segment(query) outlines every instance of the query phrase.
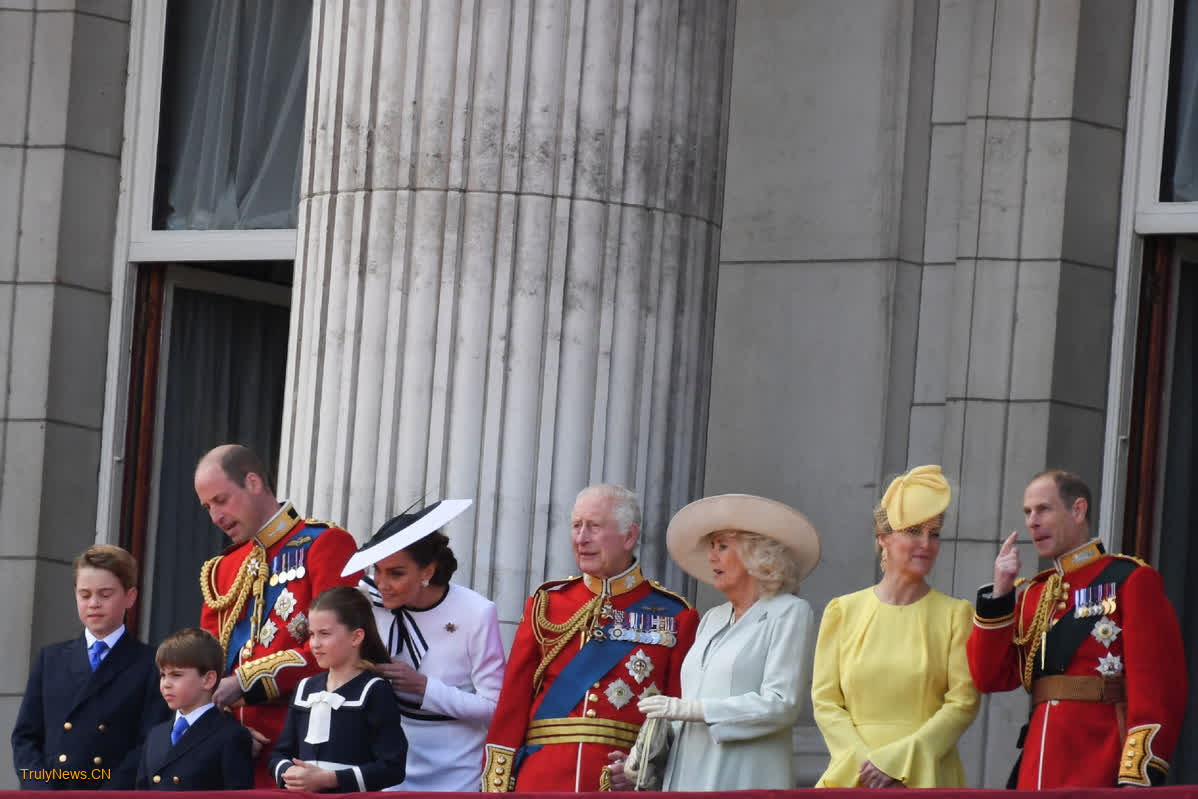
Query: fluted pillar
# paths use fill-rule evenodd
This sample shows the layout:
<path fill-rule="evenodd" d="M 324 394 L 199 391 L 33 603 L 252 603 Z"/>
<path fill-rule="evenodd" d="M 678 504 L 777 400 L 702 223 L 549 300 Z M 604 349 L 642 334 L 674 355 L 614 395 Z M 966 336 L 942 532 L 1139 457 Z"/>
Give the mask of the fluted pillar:
<path fill-rule="evenodd" d="M 467 496 L 477 504 L 450 528 L 462 580 L 496 599 L 504 621 L 515 622 L 530 585 L 574 570 L 567 520 L 577 490 L 600 479 L 627 484 L 640 494 L 645 507 L 643 556 L 652 572 L 665 575 L 664 528 L 671 512 L 700 491 L 703 470 L 734 4 L 720 0 L 316 0 L 280 482 L 284 491 L 315 515 L 344 521 L 360 540 L 390 515 L 423 497 Z"/>

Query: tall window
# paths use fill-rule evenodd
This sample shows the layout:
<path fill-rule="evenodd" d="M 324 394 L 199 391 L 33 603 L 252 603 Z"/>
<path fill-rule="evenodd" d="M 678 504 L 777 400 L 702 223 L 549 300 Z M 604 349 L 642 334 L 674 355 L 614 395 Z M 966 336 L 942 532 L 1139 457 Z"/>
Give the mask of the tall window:
<path fill-rule="evenodd" d="M 158 158 L 153 207 L 153 228 L 175 230 L 227 230 L 295 228 L 312 5 L 294 0 L 172 0 L 168 6 L 165 31 Z"/>
<path fill-rule="evenodd" d="M 217 554 L 228 543 L 200 507 L 191 484 L 196 459 L 212 446 L 236 440 L 255 449 L 270 467 L 277 461 L 281 425 L 307 82 L 312 3 L 308 0 L 156 0 L 135 5 L 130 62 L 130 104 L 136 108 L 122 160 L 126 251 L 114 274 L 113 313 L 123 328 L 110 344 L 110 359 L 121 367 L 110 376 L 105 445 L 110 455 L 101 478 L 101 535 L 130 547 L 144 565 L 139 632 L 148 641 L 199 621 L 198 573 L 202 560 Z"/>

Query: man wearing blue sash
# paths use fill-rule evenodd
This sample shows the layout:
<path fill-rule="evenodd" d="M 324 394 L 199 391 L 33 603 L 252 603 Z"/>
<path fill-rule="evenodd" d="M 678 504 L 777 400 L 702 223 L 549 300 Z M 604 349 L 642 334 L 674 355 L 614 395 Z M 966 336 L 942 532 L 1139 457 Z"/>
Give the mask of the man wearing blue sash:
<path fill-rule="evenodd" d="M 226 655 L 226 669 L 212 699 L 218 707 L 233 706 L 236 718 L 250 730 L 256 749 L 255 787 L 277 787 L 268 767 L 270 750 L 283 727 L 291 694 L 299 681 L 320 671 L 307 643 L 309 603 L 322 591 L 335 585 L 356 585 L 361 573 L 341 576 L 342 568 L 358 547 L 349 532 L 327 523 L 303 519 L 290 503 L 276 500 L 259 457 L 244 446 L 229 444 L 214 448 L 201 459 L 195 472 L 195 488 L 199 502 L 232 543 L 221 554 L 204 563 L 199 577 L 204 600 L 200 625 L 218 639 Z"/>
<path fill-rule="evenodd" d="M 487 738 L 482 786 L 483 791 L 592 791 L 604 789 L 609 752 L 629 749 L 645 717 L 637 709 L 638 700 L 657 694 L 678 696 L 681 663 L 696 634 L 698 615 L 684 598 L 643 577 L 634 553 L 639 534 L 640 512 L 636 495 L 621 486 L 604 484 L 587 487 L 578 495 L 572 515 L 572 546 L 582 576 L 547 582 L 528 599 L 513 644 L 497 708 Z"/>

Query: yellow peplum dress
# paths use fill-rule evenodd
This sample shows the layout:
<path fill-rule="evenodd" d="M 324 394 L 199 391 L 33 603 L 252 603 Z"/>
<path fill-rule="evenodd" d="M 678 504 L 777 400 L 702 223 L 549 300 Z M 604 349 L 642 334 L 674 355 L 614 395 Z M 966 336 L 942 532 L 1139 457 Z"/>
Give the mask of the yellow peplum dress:
<path fill-rule="evenodd" d="M 815 787 L 857 787 L 860 764 L 868 758 L 878 769 L 912 787 L 964 787 L 964 771 L 955 745 L 976 715 L 979 701 L 966 659 L 966 643 L 972 627 L 973 611 L 970 603 L 932 590 L 917 602 L 903 606 L 881 603 L 872 587 L 833 599 L 824 611 L 816 647 L 812 688 L 813 713 L 831 754 L 829 766 Z"/>

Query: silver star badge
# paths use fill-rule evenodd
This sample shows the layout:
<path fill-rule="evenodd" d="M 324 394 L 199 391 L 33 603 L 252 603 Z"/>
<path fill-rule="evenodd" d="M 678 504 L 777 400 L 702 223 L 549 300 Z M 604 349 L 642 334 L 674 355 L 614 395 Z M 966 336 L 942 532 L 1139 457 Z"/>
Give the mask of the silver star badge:
<path fill-rule="evenodd" d="M 298 612 L 291 621 L 287 625 L 288 630 L 291 634 L 298 642 L 303 643 L 308 638 L 309 630 L 307 618 L 303 612 Z"/>
<path fill-rule="evenodd" d="M 638 685 L 642 683 L 648 678 L 654 667 L 652 662 L 642 648 L 638 649 L 629 659 L 626 664 L 627 670 Z"/>
<path fill-rule="evenodd" d="M 274 605 L 274 611 L 283 621 L 287 621 L 294 610 L 296 606 L 296 600 L 293 594 L 285 587 L 278 596 Z"/>
<path fill-rule="evenodd" d="M 272 619 L 267 619 L 262 625 L 259 631 L 259 641 L 264 646 L 269 647 L 279 629 Z"/>
<path fill-rule="evenodd" d="M 1107 616 L 1103 616 L 1095 624 L 1091 632 L 1092 637 L 1108 649 L 1117 638 L 1122 629 Z"/>
<path fill-rule="evenodd" d="M 1095 669 L 1104 677 L 1119 677 L 1123 672 L 1123 666 L 1120 655 L 1109 654 L 1099 658 L 1099 664 Z"/>
<path fill-rule="evenodd" d="M 622 708 L 630 702 L 632 698 L 632 692 L 629 686 L 621 679 L 618 678 L 609 684 L 605 692 L 607 697 L 613 706 L 618 709 Z"/>

